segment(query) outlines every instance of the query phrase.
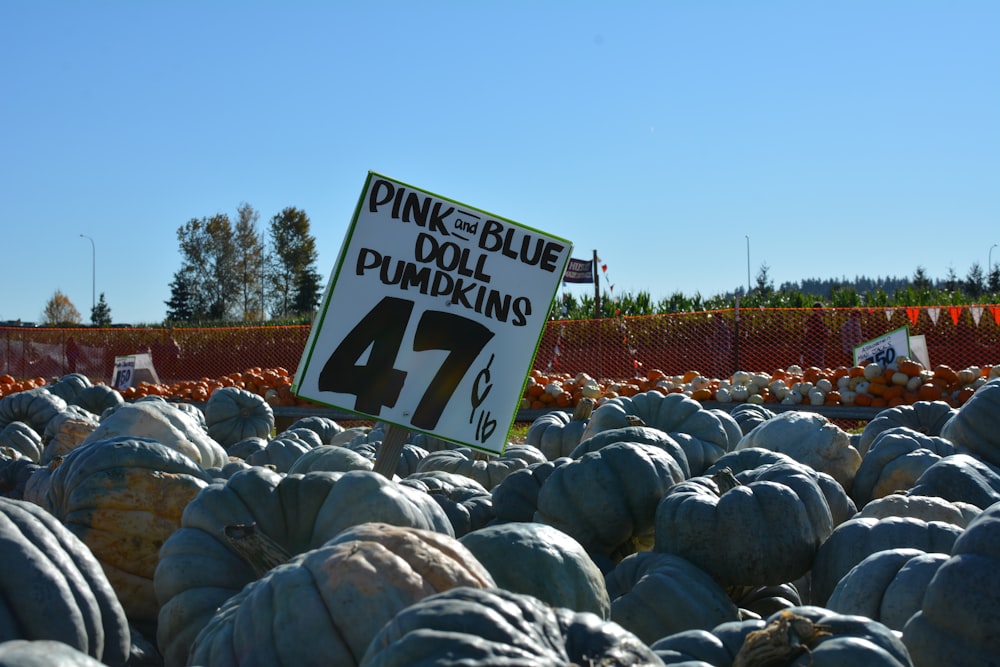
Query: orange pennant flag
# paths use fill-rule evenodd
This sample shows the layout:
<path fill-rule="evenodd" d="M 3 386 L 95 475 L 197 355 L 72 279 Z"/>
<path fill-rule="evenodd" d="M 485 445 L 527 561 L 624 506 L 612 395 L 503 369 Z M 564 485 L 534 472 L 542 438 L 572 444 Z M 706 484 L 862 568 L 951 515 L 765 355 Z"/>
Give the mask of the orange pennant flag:
<path fill-rule="evenodd" d="M 952 320 L 953 324 L 957 325 L 961 314 L 961 310 L 962 310 L 960 306 L 949 306 L 948 310 Z"/>
<path fill-rule="evenodd" d="M 920 311 L 919 307 L 907 307 L 906 312 L 911 322 L 914 326 L 916 325 L 919 317 Z"/>

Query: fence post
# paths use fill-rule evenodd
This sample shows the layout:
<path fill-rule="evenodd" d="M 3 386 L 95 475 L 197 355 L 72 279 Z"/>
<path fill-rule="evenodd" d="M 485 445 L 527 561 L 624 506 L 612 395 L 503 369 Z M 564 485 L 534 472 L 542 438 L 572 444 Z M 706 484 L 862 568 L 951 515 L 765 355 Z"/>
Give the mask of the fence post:
<path fill-rule="evenodd" d="M 597 250 L 593 249 L 592 272 L 592 276 L 595 290 L 594 309 L 594 318 L 596 319 L 600 318 L 601 307 L 600 306 L 600 283 L 598 269 L 598 259 Z"/>
<path fill-rule="evenodd" d="M 736 293 L 735 300 L 734 323 L 734 342 L 733 346 L 734 354 L 734 372 L 740 370 L 741 370 L 740 359 L 740 295 Z"/>

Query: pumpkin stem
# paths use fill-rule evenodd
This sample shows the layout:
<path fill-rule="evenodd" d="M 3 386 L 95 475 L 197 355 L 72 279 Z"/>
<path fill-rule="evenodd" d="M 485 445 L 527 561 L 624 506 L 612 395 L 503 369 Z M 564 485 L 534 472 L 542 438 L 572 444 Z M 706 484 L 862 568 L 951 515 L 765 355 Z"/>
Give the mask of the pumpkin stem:
<path fill-rule="evenodd" d="M 638 415 L 625 414 L 625 422 L 631 427 L 648 426 Z"/>
<path fill-rule="evenodd" d="M 572 417 L 572 421 L 586 421 L 591 417 L 595 403 L 594 399 L 588 397 L 584 397 L 579 401 L 574 410 Z"/>
<path fill-rule="evenodd" d="M 764 628 L 748 633 L 733 662 L 733 667 L 764 667 L 789 664 L 798 656 L 809 653 L 822 637 L 831 636 L 830 627 L 815 623 L 805 617 L 784 609 L 778 617 Z"/>
<path fill-rule="evenodd" d="M 725 467 L 712 475 L 712 480 L 716 485 L 719 491 L 720 496 L 726 492 L 741 485 L 729 467 Z"/>
<path fill-rule="evenodd" d="M 224 530 L 226 538 L 232 547 L 253 569 L 259 578 L 274 567 L 290 560 L 292 556 L 283 547 L 265 534 L 257 530 L 255 523 L 245 524 L 227 525 Z"/>

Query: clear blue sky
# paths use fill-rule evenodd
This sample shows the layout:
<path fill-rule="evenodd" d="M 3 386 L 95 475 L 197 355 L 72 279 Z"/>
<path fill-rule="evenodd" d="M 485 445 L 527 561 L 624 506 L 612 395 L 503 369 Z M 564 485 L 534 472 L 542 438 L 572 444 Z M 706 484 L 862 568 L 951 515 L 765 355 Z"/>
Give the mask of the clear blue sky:
<path fill-rule="evenodd" d="M 935 279 L 952 269 L 963 278 L 975 261 L 985 269 L 991 245 L 1000 241 L 1000 6 L 993 0 L 550 2 L 332 2 L 24 0 L 0 3 L 0 214 L 4 243 L 0 319 L 40 320 L 45 302 L 60 289 L 89 322 L 93 283 L 90 236 L 96 247 L 96 293 L 104 293 L 116 322 L 155 323 L 164 319 L 172 276 L 180 267 L 176 230 L 190 219 L 229 213 L 246 201 L 266 220 L 290 205 L 309 214 L 324 279 L 331 271 L 369 169 L 572 241 L 578 258 L 598 251 L 614 294 L 644 290 L 659 298 L 677 291 L 707 296 L 735 289 L 766 262 L 775 285 L 810 277 L 911 276 L 919 264 Z"/>

